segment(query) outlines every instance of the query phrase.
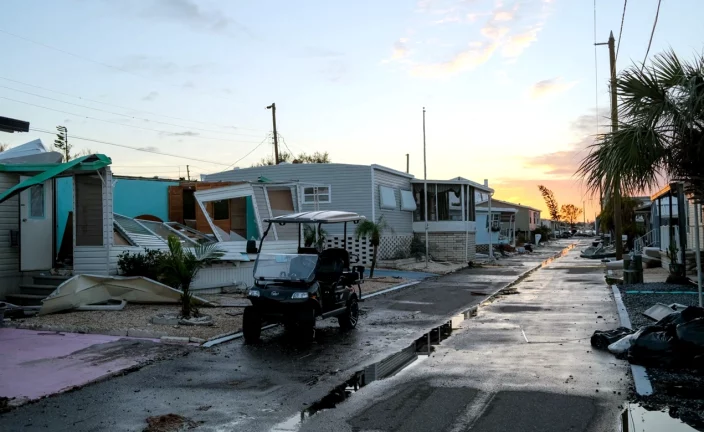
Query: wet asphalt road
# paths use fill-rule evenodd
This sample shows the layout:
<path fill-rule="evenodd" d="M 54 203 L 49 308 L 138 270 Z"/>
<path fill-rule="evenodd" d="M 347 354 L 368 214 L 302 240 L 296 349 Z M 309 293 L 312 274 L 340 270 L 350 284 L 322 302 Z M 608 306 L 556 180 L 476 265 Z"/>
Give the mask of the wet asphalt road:
<path fill-rule="evenodd" d="M 627 363 L 616 359 L 608 353 L 592 351 L 589 338 L 595 329 L 606 329 L 618 326 L 616 309 L 598 263 L 578 258 L 579 248 L 534 273 L 515 286 L 519 294 L 502 296 L 480 308 L 476 317 L 454 323 L 452 335 L 435 347 L 434 352 L 390 378 L 367 385 L 333 409 L 324 410 L 305 420 L 299 429 L 280 427 L 280 430 L 359 432 L 367 431 L 406 432 L 434 431 L 441 432 L 506 432 L 510 431 L 571 432 L 617 431 L 619 416 L 626 398 L 630 379 Z"/>
<path fill-rule="evenodd" d="M 301 348 L 291 344 L 279 328 L 264 332 L 262 344 L 245 347 L 240 340 L 211 349 L 184 349 L 183 356 L 155 363 L 131 373 L 21 407 L 0 416 L 0 431 L 134 431 L 143 429 L 149 416 L 173 413 L 188 417 L 200 423 L 199 431 L 268 431 L 285 419 L 294 416 L 359 370 L 407 347 L 431 328 L 442 324 L 451 316 L 483 301 L 489 295 L 506 286 L 568 244 L 564 242 L 526 257 L 514 258 L 500 261 L 507 266 L 471 269 L 423 282 L 413 287 L 371 299 L 361 304 L 363 313 L 358 329 L 349 333 L 340 333 L 334 320 L 319 322 L 319 342 L 308 348 Z M 448 418 L 466 405 L 459 401 L 454 405 L 443 402 L 450 398 L 458 401 L 473 400 L 477 389 L 436 389 L 430 384 L 430 408 Z"/>

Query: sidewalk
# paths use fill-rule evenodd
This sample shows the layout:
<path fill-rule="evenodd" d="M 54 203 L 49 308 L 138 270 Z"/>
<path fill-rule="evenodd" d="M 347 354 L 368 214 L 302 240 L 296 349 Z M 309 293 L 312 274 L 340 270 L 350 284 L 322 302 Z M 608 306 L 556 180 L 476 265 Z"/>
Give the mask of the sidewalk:
<path fill-rule="evenodd" d="M 10 405 L 16 405 L 112 376 L 140 366 L 155 360 L 185 349 L 184 347 L 163 344 L 143 339 L 130 339 L 105 335 L 46 332 L 7 328 L 0 328 L 0 398 L 11 398 Z"/>

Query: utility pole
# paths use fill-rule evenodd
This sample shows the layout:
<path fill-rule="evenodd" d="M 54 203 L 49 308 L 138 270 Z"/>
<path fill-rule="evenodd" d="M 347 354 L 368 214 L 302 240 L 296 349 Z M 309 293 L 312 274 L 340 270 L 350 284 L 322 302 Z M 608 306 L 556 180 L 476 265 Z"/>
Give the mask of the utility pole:
<path fill-rule="evenodd" d="M 425 258 L 426 268 L 428 267 L 429 261 L 429 253 L 428 249 L 429 245 L 428 232 L 429 227 L 428 220 L 428 205 L 427 182 L 427 175 L 426 152 L 426 134 L 425 115 L 426 111 L 424 106 L 423 109 L 423 152 L 424 174 L 424 208 L 425 230 Z"/>
<path fill-rule="evenodd" d="M 188 181 L 192 180 L 190 178 L 190 174 L 189 165 L 186 165 L 187 171 L 187 179 Z"/>
<path fill-rule="evenodd" d="M 266 108 L 272 110 L 273 129 L 274 143 L 274 152 L 275 156 L 274 159 L 275 165 L 279 165 L 278 139 L 276 124 L 276 107 L 274 102 Z"/>
<path fill-rule="evenodd" d="M 614 173 L 615 178 L 611 189 L 614 217 L 614 231 L 616 254 L 616 260 L 621 260 L 623 256 L 621 206 L 620 173 Z M 612 125 L 611 132 L 612 134 L 618 131 L 617 83 L 616 72 L 616 64 L 615 39 L 611 31 L 607 44 L 609 49 L 610 71 L 611 118 Z M 605 45 L 605 43 L 598 43 L 594 45 Z M 605 192 L 609 192 L 608 186 Z"/>
<path fill-rule="evenodd" d="M 406 154 L 406 173 L 409 173 L 409 154 Z"/>

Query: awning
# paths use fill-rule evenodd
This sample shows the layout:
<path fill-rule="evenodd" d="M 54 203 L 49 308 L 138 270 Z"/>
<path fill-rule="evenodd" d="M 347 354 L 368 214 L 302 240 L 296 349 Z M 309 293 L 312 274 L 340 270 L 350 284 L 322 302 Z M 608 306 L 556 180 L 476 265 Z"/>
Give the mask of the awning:
<path fill-rule="evenodd" d="M 75 169 L 83 171 L 95 171 L 111 164 L 111 159 L 105 155 L 99 154 L 80 157 L 65 163 L 33 166 L 34 165 L 0 165 L 0 172 L 29 172 L 44 171 L 18 184 L 6 191 L 0 194 L 0 203 L 33 186 L 41 184 L 70 170 Z"/>

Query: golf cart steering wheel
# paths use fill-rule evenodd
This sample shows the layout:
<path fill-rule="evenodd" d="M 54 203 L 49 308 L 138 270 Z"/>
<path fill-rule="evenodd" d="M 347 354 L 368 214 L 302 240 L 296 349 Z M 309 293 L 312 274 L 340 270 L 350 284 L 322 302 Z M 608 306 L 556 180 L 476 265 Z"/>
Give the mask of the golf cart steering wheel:
<path fill-rule="evenodd" d="M 349 255 L 351 259 L 349 260 L 353 263 L 358 263 L 360 260 L 359 254 L 351 253 Z"/>
<path fill-rule="evenodd" d="M 280 273 L 280 277 L 282 278 L 286 278 L 288 277 L 288 273 L 284 271 L 281 271 Z"/>

